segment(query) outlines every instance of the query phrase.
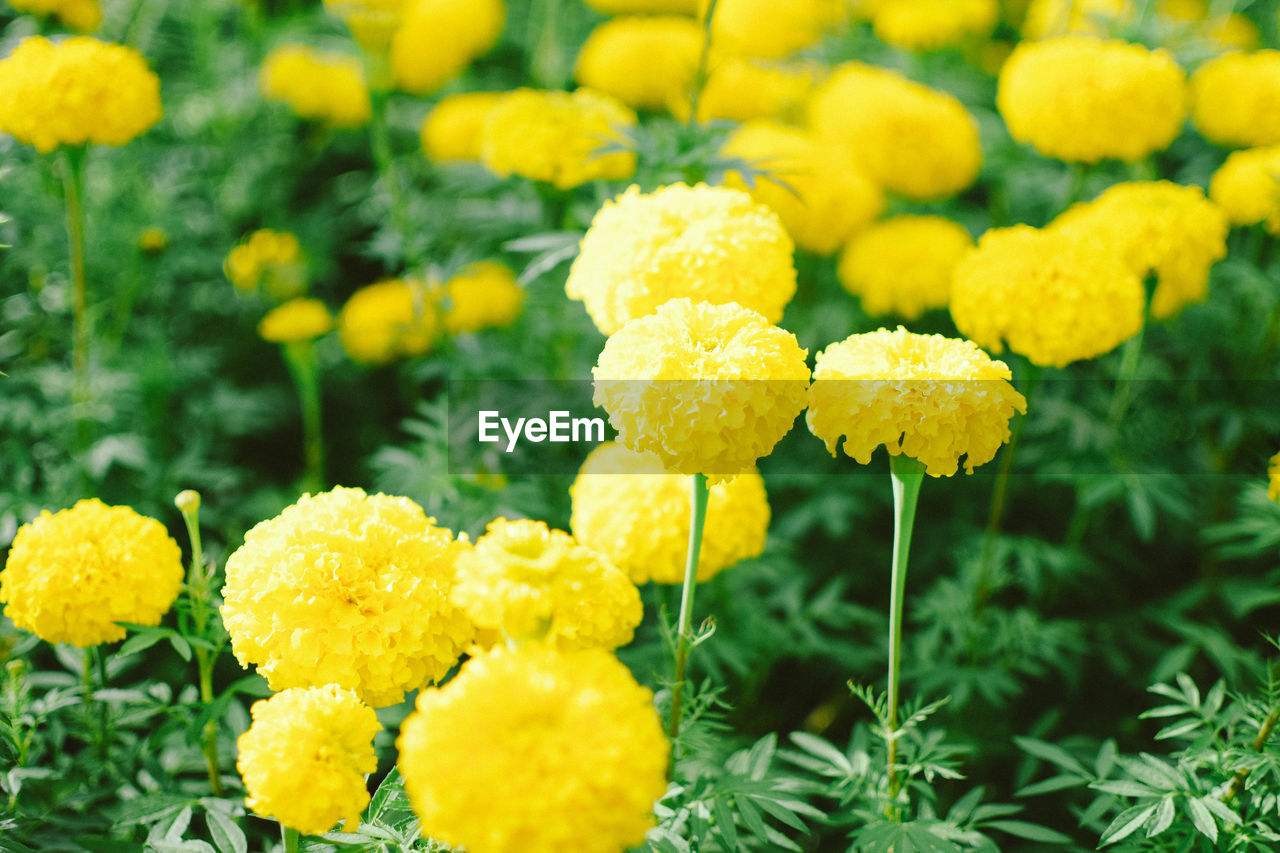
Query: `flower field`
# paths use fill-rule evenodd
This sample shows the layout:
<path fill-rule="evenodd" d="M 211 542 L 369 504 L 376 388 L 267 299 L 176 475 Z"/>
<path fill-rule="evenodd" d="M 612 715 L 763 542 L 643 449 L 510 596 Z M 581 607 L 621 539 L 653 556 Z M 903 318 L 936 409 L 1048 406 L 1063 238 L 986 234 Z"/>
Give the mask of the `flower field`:
<path fill-rule="evenodd" d="M 1033 853 L 1037 851 L 1280 852 L 1280 0 L 0 0 L 0 853 L 425 851 L 467 853 Z"/>

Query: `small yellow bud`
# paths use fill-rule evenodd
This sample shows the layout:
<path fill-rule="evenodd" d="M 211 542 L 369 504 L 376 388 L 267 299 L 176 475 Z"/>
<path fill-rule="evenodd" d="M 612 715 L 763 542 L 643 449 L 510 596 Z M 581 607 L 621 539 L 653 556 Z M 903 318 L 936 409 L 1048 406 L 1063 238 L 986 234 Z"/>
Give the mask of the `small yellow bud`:
<path fill-rule="evenodd" d="M 193 490 L 184 490 L 175 497 L 174 502 L 177 508 L 184 514 L 192 514 L 198 511 L 201 505 L 201 497 L 199 493 Z"/>
<path fill-rule="evenodd" d="M 158 254 L 168 247 L 168 238 L 165 232 L 161 228 L 155 227 L 151 227 L 144 231 L 139 237 L 138 246 L 141 251 L 147 254 Z"/>

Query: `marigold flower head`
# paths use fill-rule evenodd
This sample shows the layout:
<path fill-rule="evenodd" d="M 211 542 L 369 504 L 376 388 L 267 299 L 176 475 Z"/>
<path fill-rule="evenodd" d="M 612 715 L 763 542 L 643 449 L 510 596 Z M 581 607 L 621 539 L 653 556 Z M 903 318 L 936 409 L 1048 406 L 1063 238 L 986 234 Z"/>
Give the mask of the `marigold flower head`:
<path fill-rule="evenodd" d="M 16 627 L 30 631 L 46 641 L 86 647 L 122 639 L 126 632 L 117 622 L 157 625 L 179 594 L 184 574 L 179 548 L 159 522 L 138 514 L 129 507 L 111 507 L 96 499 L 85 499 L 70 509 L 51 514 L 47 511 L 18 530 L 0 577 L 0 603 L 6 604 L 5 613 Z"/>
<path fill-rule="evenodd" d="M 126 46 L 103 42 L 87 36 L 77 36 L 55 43 L 38 35 L 25 38 L 10 56 L 0 61 L 0 130 L 46 154 L 61 146 L 77 147 L 85 144 L 124 145 L 156 124 L 162 115 L 158 80 L 139 53 Z"/>
<path fill-rule="evenodd" d="M 397 359 L 425 354 L 431 350 L 440 322 L 433 290 L 426 282 L 412 279 L 396 279 L 379 282 L 356 291 L 342 308 L 338 318 L 339 339 L 348 356 L 358 363 L 375 366 L 385 364 Z"/>
<path fill-rule="evenodd" d="M 870 5 L 869 13 L 874 32 L 882 41 L 899 48 L 916 51 L 929 51 L 957 45 L 969 39 L 990 35 L 998 20 L 1000 12 L 998 0 L 880 0 Z"/>
<path fill-rule="evenodd" d="M 587 6 L 604 15 L 657 14 L 674 14 L 693 15 L 697 14 L 700 0 L 584 0 Z"/>
<path fill-rule="evenodd" d="M 372 740 L 381 727 L 372 708 L 362 703 L 353 691 L 331 685 L 287 689 L 251 706 L 252 725 L 237 740 L 237 767 L 248 793 L 245 803 L 254 813 L 311 836 L 329 831 L 340 821 L 359 822 L 359 815 L 370 799 L 364 778 L 378 767 Z"/>
<path fill-rule="evenodd" d="M 584 238 L 565 285 L 569 298 L 582 301 L 599 331 L 612 335 L 629 320 L 649 314 L 671 298 L 686 297 L 717 304 L 734 302 L 763 315 L 770 322 L 777 322 L 795 292 L 796 276 L 792 258 L 794 244 L 776 214 L 738 189 L 673 184 L 645 194 L 636 186 L 601 206 Z"/>
<path fill-rule="evenodd" d="M 1263 225 L 1271 234 L 1280 236 L 1280 145 L 1233 152 L 1212 177 L 1209 194 L 1212 201 L 1221 207 L 1233 225 Z"/>
<path fill-rule="evenodd" d="M 1111 187 L 1093 201 L 1074 206 L 1059 217 L 1050 228 L 1075 233 L 1095 246 L 1111 246 L 1140 278 L 1155 273 L 1159 279 L 1151 301 L 1151 315 L 1157 318 L 1171 317 L 1187 305 L 1203 301 L 1207 296 L 1209 268 L 1226 255 L 1227 217 L 1218 206 L 1206 199 L 1201 188 L 1162 181 L 1124 183 Z"/>
<path fill-rule="evenodd" d="M 1031 0 L 1021 29 L 1025 39 L 1035 40 L 1068 34 L 1104 36 L 1121 24 L 1130 20 L 1134 12 L 1134 0 Z"/>
<path fill-rule="evenodd" d="M 816 132 L 846 149 L 884 188 L 913 200 L 928 200 L 949 197 L 973 184 L 982 165 L 982 155 L 978 127 L 973 117 L 955 97 L 925 86 L 885 69 L 852 62 L 841 65 L 815 92 L 809 106 L 809 122 Z"/>
<path fill-rule="evenodd" d="M 669 748 L 650 694 L 612 654 L 597 648 L 565 653 L 536 643 L 513 650 L 498 648 L 468 661 L 446 686 L 422 691 L 396 742 L 409 800 L 422 821 L 424 834 L 475 853 L 615 853 L 641 844 L 654 821 L 653 806 L 665 791 Z"/>
<path fill-rule="evenodd" d="M 823 440 L 834 457 L 842 441 L 845 454 L 866 465 L 876 447 L 883 445 L 891 456 L 904 455 L 924 463 L 926 472 L 933 477 L 954 475 L 963 456 L 966 473 L 991 460 L 1010 435 L 1009 422 L 1015 412 L 1025 412 L 1026 400 L 1010 385 L 1011 372 L 1003 362 L 992 360 L 971 341 L 911 333 L 902 328 L 854 335 L 821 351 L 817 357 L 806 419 L 812 433 Z"/>
<path fill-rule="evenodd" d="M 451 596 L 481 630 L 499 632 L 514 639 L 540 639 L 561 649 L 599 648 L 612 649 L 629 643 L 643 615 L 638 590 L 628 577 L 602 554 L 580 544 L 566 532 L 550 529 L 543 521 L 497 519 L 489 524 L 485 534 L 458 559 L 458 576 Z"/>
<path fill-rule="evenodd" d="M 411 0 L 405 7 L 404 20 L 391 41 L 391 68 L 397 88 L 416 94 L 427 94 L 438 89 L 462 72 L 475 59 L 489 51 L 498 40 L 505 22 L 505 5 L 503 0 Z"/>
<path fill-rule="evenodd" d="M 595 381 L 594 402 L 605 409 L 622 445 L 636 451 L 656 453 L 666 469 L 683 474 L 706 474 L 714 484 L 747 471 L 783 438 L 804 406 L 809 369 L 794 335 L 770 324 L 763 316 L 735 303 L 713 304 L 682 298 L 669 301 L 650 314 L 631 321 L 609 337 L 593 371 Z"/>
<path fill-rule="evenodd" d="M 1252 53 L 1232 52 L 1206 62 L 1191 76 L 1192 119 L 1199 132 L 1212 142 L 1227 147 L 1239 148 L 1258 147 L 1280 144 L 1280 50 L 1262 50 Z"/>
<path fill-rule="evenodd" d="M 900 215 L 873 225 L 853 238 L 841 253 L 837 271 L 840 282 L 847 291 L 860 297 L 865 311 L 872 316 L 895 314 L 910 320 L 918 319 L 926 310 L 946 307 L 949 301 L 952 274 L 960 260 L 973 246 L 972 238 L 964 227 L 943 217 L 932 216 Z"/>
<path fill-rule="evenodd" d="M 443 285 L 444 311 L 444 329 L 451 335 L 474 332 L 489 328 L 499 328 L 511 325 L 520 315 L 525 294 L 511 270 L 503 264 L 492 261 L 482 261 L 469 265 Z"/>
<path fill-rule="evenodd" d="M 745 177 L 734 170 L 726 176 L 726 185 L 749 192 L 756 201 L 766 204 L 776 212 L 798 246 L 819 254 L 832 254 L 853 234 L 874 220 L 885 208 L 881 188 L 840 149 L 835 150 L 805 131 L 762 119 L 742 125 L 730 135 L 722 149 L 722 155 L 744 159 L 757 173 L 752 176 L 754 187 L 749 187 Z"/>
<path fill-rule="evenodd" d="M 1270 459 L 1269 473 L 1270 481 L 1268 493 L 1270 499 L 1274 501 L 1280 501 L 1280 453 L 1278 453 Z"/>
<path fill-rule="evenodd" d="M 770 0 L 718 0 L 712 23 L 712 40 L 717 50 L 730 55 L 767 58 L 781 57 L 813 44 L 839 23 L 842 17 L 842 0 L 791 0 L 781 3 Z M 708 0 L 700 2 L 700 14 L 705 15 L 709 5 Z"/>
<path fill-rule="evenodd" d="M 236 657 L 244 667 L 254 663 L 273 689 L 334 684 L 347 688 L 375 707 L 398 703 L 405 693 L 445 676 L 474 633 L 469 619 L 448 599 L 455 575 L 455 560 L 462 547 L 408 498 L 366 494 L 361 489 L 337 488 L 319 495 L 305 495 L 278 516 L 255 526 L 227 561 L 222 614 Z"/>
<path fill-rule="evenodd" d="M 102 14 L 98 0 L 9 0 L 9 4 L 17 11 L 31 14 L 41 17 L 56 17 L 68 28 L 86 33 L 92 32 L 98 29 L 102 20 Z"/>
<path fill-rule="evenodd" d="M 266 57 L 259 76 L 259 88 L 266 99 L 283 103 L 299 117 L 339 127 L 358 127 L 370 121 L 371 107 L 360 60 L 353 56 L 317 51 L 300 44 L 285 44 L 277 47 Z"/>
<path fill-rule="evenodd" d="M 650 453 L 637 453 L 611 441 L 596 448 L 587 458 L 571 488 L 573 533 L 580 542 L 605 554 L 638 585 L 649 581 L 677 585 L 683 581 L 690 521 L 691 499 L 689 478 L 666 471 L 658 457 Z M 764 480 L 753 469 L 710 488 L 697 575 L 699 583 L 744 560 L 759 556 L 764 550 L 770 515 Z"/>
<path fill-rule="evenodd" d="M 492 109 L 503 97 L 503 93 L 493 92 L 473 92 L 444 96 L 424 118 L 420 131 L 421 147 L 427 158 L 437 162 L 460 161 L 478 162 L 480 158 L 480 145 L 481 133 Z"/>
<path fill-rule="evenodd" d="M 299 295 L 306 289 L 305 268 L 305 257 L 296 236 L 288 232 L 280 232 L 269 229 L 261 229 L 252 234 L 231 250 L 224 262 L 224 273 L 236 288 L 245 292 L 263 291 L 273 298 L 283 300 Z"/>
<path fill-rule="evenodd" d="M 1136 334 L 1142 327 L 1145 297 L 1142 281 L 1115 251 L 1091 245 L 1071 233 L 1039 230 L 1024 225 L 988 231 L 957 267 L 952 285 L 951 314 L 958 330 L 984 348 L 999 353 L 1005 345 L 1038 365 L 1062 367 L 1072 362 L 1102 355 Z"/>
<path fill-rule="evenodd" d="M 760 118 L 794 119 L 802 115 L 804 105 L 819 78 L 819 68 L 812 63 L 800 62 L 779 63 L 736 57 L 730 57 L 714 63 L 698 103 L 698 121 L 705 122 L 717 119 L 744 121 Z M 682 121 L 688 120 L 691 107 L 689 93 L 684 93 L 676 97 L 668 106 L 674 115 Z"/>
<path fill-rule="evenodd" d="M 584 86 L 613 96 L 633 108 L 657 111 L 667 108 L 668 104 L 686 94 L 692 84 L 702 47 L 703 30 L 693 18 L 670 15 L 619 17 L 602 23 L 593 30 L 579 52 L 575 68 L 575 78 Z"/>
<path fill-rule="evenodd" d="M 1043 155 L 1067 161 L 1094 162 L 1107 158 L 1133 162 L 1167 147 L 1179 134 L 1187 113 L 1187 90 L 1184 72 L 1168 52 L 1116 40 L 1104 41 L 1082 36 L 1066 36 L 1019 45 L 1002 68 L 996 103 L 1015 141 L 1030 144 Z"/>
<path fill-rule="evenodd" d="M 403 21 L 406 9 L 414 0 L 324 0 L 325 9 L 343 20 L 351 31 L 354 38 L 368 49 L 385 49 L 390 42 L 393 34 Z"/>
<path fill-rule="evenodd" d="M 614 97 L 586 89 L 571 92 L 519 89 L 505 95 L 491 110 L 481 133 L 481 159 L 486 167 L 499 176 L 516 174 L 529 179 L 550 183 L 560 189 L 569 189 L 593 180 L 623 179 L 634 173 L 636 164 L 634 152 L 627 150 L 601 151 L 604 147 L 626 145 L 625 131 L 636 124 L 636 114 Z"/>
<path fill-rule="evenodd" d="M 334 323 L 333 318 L 326 305 L 318 299 L 295 298 L 268 312 L 258 324 L 258 334 L 266 341 L 283 344 L 313 340 L 333 330 Z"/>

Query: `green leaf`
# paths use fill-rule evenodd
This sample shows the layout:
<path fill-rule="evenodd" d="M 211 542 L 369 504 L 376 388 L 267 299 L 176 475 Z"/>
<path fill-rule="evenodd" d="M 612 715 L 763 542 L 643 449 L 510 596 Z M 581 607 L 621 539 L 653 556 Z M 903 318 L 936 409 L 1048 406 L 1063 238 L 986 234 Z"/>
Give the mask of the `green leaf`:
<path fill-rule="evenodd" d="M 1160 796 L 1160 791 L 1140 783 L 1124 780 L 1117 780 L 1113 781 L 1091 784 L 1089 788 L 1116 796 L 1146 798 Z"/>
<path fill-rule="evenodd" d="M 114 822 L 116 826 L 124 826 L 155 823 L 169 816 L 177 814 L 192 804 L 192 798 L 163 792 L 157 792 L 126 801 L 115 813 Z"/>
<path fill-rule="evenodd" d="M 180 635 L 176 633 L 171 633 L 168 638 L 171 645 L 177 654 L 186 662 L 191 662 L 193 654 L 190 643 Z"/>
<path fill-rule="evenodd" d="M 1099 844 L 1103 846 L 1121 841 L 1138 830 L 1155 811 L 1159 804 L 1153 803 L 1146 805 L 1138 805 L 1125 810 L 1118 815 L 1102 834 Z"/>
<path fill-rule="evenodd" d="M 212 810 L 206 810 L 206 817 L 209 830 L 214 844 L 220 853 L 247 853 L 247 839 L 242 829 L 228 816 L 220 811 Z"/>
<path fill-rule="evenodd" d="M 125 641 L 116 652 L 116 656 L 126 656 L 140 652 L 150 647 L 165 637 L 162 631 L 151 630 L 144 633 L 136 633 Z"/>
<path fill-rule="evenodd" d="M 1207 796 L 1200 799 L 1201 803 L 1217 816 L 1225 822 L 1237 826 L 1242 824 L 1242 818 L 1232 809 L 1220 800 L 1214 797 Z"/>
<path fill-rule="evenodd" d="M 1018 736 L 1014 738 L 1015 743 L 1024 751 L 1034 756 L 1057 766 L 1085 777 L 1089 776 L 1088 771 L 1080 762 L 1059 746 L 1029 737 Z"/>
<path fill-rule="evenodd" d="M 1218 836 L 1218 828 L 1209 810 L 1201 800 L 1196 798 L 1187 798 L 1185 802 L 1187 812 L 1195 828 L 1212 842 L 1216 843 Z"/>
<path fill-rule="evenodd" d="M 1066 774 L 1058 775 L 1024 787 L 1014 794 L 1018 797 L 1027 797 L 1050 793 L 1065 789 L 1084 786 L 1088 781 L 1083 778 Z"/>
<path fill-rule="evenodd" d="M 733 811 L 729 802 L 729 796 L 721 796 L 713 799 L 713 813 L 716 827 L 719 831 L 728 851 L 737 851 L 739 847 L 739 839 Z"/>
<path fill-rule="evenodd" d="M 1165 797 L 1160 802 L 1158 807 L 1147 824 L 1146 837 L 1153 838 L 1167 830 L 1172 823 L 1175 815 L 1175 809 L 1172 797 Z"/>
<path fill-rule="evenodd" d="M 984 826 L 992 828 L 1020 838 L 1047 843 L 1062 844 L 1069 844 L 1072 840 L 1067 836 L 1042 826 L 1028 822 L 1020 821 L 999 820 L 988 823 Z"/>

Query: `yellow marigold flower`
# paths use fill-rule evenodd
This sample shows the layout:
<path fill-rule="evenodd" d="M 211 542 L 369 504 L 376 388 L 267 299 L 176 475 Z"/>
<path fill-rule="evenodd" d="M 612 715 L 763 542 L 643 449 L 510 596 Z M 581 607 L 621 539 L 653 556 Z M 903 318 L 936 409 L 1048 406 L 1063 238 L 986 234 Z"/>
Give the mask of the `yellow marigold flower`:
<path fill-rule="evenodd" d="M 1168 52 L 1121 41 L 1103 41 L 1081 36 L 1064 36 L 1039 42 L 1019 44 L 1003 67 L 999 79 L 997 105 L 1015 141 L 1030 144 L 1043 155 L 1067 161 L 1090 163 L 1109 158 L 1132 162 L 1167 147 L 1179 134 L 1188 111 L 1185 73 Z"/>
<path fill-rule="evenodd" d="M 984 348 L 999 353 L 1005 345 L 1038 365 L 1057 367 L 1104 354 L 1136 334 L 1141 328 L 1146 295 L 1141 280 L 1114 251 L 1090 245 L 1076 236 L 1058 231 L 1042 231 L 1024 225 L 988 231 L 958 266 L 952 283 L 951 314 L 958 330 Z"/>
<path fill-rule="evenodd" d="M 834 457 L 842 441 L 845 454 L 866 465 L 875 449 L 883 444 L 891 456 L 904 455 L 923 463 L 929 476 L 953 476 L 963 456 L 966 473 L 991 460 L 1010 435 L 1009 422 L 1015 412 L 1026 412 L 1026 400 L 1010 385 L 1011 371 L 1003 362 L 992 360 L 971 341 L 911 333 L 902 328 L 854 335 L 821 351 L 817 356 L 806 418 L 810 430 L 825 443 Z"/>
<path fill-rule="evenodd" d="M 273 689 L 336 684 L 355 691 L 365 702 L 377 707 L 400 703 L 405 693 L 445 676 L 472 637 L 473 625 L 448 597 L 455 575 L 455 561 L 461 546 L 410 500 L 381 494 L 370 496 L 360 489 L 338 488 L 321 494 L 304 496 L 278 516 L 255 526 L 227 561 L 222 617 L 241 666 L 255 665 Z"/>
<path fill-rule="evenodd" d="M 224 262 L 224 273 L 236 288 L 245 292 L 253 292 L 261 289 L 274 299 L 288 299 L 306 290 L 305 259 L 296 236 L 288 232 L 279 232 L 269 229 L 262 229 L 252 234 L 231 250 Z"/>
<path fill-rule="evenodd" d="M 371 119 L 371 107 L 360 60 L 354 56 L 317 51 L 300 44 L 284 44 L 275 48 L 265 59 L 259 77 L 259 87 L 265 99 L 286 104 L 299 117 L 340 127 L 359 127 Z"/>
<path fill-rule="evenodd" d="M 276 819 L 280 824 L 310 836 L 330 831 L 340 821 L 356 822 L 370 799 L 364 778 L 376 769 L 377 761 L 372 740 L 381 727 L 372 708 L 362 703 L 353 691 L 331 685 L 287 689 L 251 706 L 252 725 L 237 740 L 237 768 L 245 783 L 247 807 L 261 817 Z"/>
<path fill-rule="evenodd" d="M 349 357 L 359 363 L 377 366 L 402 358 L 423 355 L 430 351 L 436 337 L 439 318 L 432 289 L 424 281 L 396 279 L 379 282 L 356 291 L 340 311 L 338 319 L 339 341 Z"/>
<path fill-rule="evenodd" d="M 325 8 L 346 23 L 355 39 L 367 48 L 374 49 L 386 48 L 390 42 L 393 34 L 403 21 L 406 8 L 414 0 L 324 0 Z"/>
<path fill-rule="evenodd" d="M 602 554 L 578 543 L 574 538 L 539 521 L 498 519 L 490 523 L 473 547 L 460 556 L 452 597 L 479 629 L 500 632 L 516 640 L 543 640 L 561 649 L 601 648 L 613 649 L 630 642 L 643 614 L 639 593 L 632 581 Z"/>
<path fill-rule="evenodd" d="M 1261 37 L 1257 27 L 1250 19 L 1241 14 L 1219 15 L 1209 18 L 1210 8 L 1208 0 L 1158 0 L 1156 10 L 1162 17 L 1175 22 L 1190 25 L 1190 36 L 1208 40 L 1223 50 L 1257 50 Z"/>
<path fill-rule="evenodd" d="M 332 331 L 334 324 L 333 318 L 326 305 L 321 300 L 306 298 L 295 298 L 277 307 L 264 316 L 258 326 L 258 334 L 266 341 L 283 344 L 312 340 Z"/>
<path fill-rule="evenodd" d="M 609 337 L 592 373 L 595 379 L 594 404 L 605 409 L 622 445 L 636 451 L 656 453 L 667 470 L 689 475 L 701 473 L 717 483 L 748 470 L 786 435 L 804 405 L 809 369 L 794 335 L 768 323 L 764 316 L 735 303 L 713 304 L 682 298 L 669 301 L 650 314 L 631 321 Z"/>
<path fill-rule="evenodd" d="M 769 120 L 756 120 L 740 127 L 730 135 L 722 149 L 722 155 L 744 159 L 758 173 L 753 175 L 754 188 L 749 188 L 745 177 L 734 170 L 726 176 L 726 185 L 749 192 L 756 201 L 766 204 L 775 211 L 799 247 L 820 254 L 833 254 L 854 233 L 874 220 L 884 209 L 883 191 L 848 156 L 844 150 L 834 150 L 807 132 Z"/>
<path fill-rule="evenodd" d="M 1000 11 L 997 0 L 883 0 L 875 4 L 870 14 L 875 35 L 886 43 L 906 50 L 927 51 L 958 45 L 968 39 L 990 35 L 998 20 Z"/>
<path fill-rule="evenodd" d="M 840 282 L 847 291 L 861 298 L 864 310 L 871 316 L 895 314 L 910 320 L 918 319 L 926 310 L 946 307 L 949 301 L 952 274 L 960 260 L 973 245 L 973 240 L 964 227 L 950 220 L 936 216 L 901 215 L 876 224 L 854 237 L 841 254 L 837 270 Z"/>
<path fill-rule="evenodd" d="M 1207 296 L 1209 268 L 1226 255 L 1227 217 L 1218 206 L 1206 199 L 1201 188 L 1163 181 L 1123 183 L 1110 188 L 1092 202 L 1078 204 L 1061 215 L 1050 228 L 1069 231 L 1097 246 L 1113 247 L 1136 274 L 1144 278 L 1153 272 L 1159 279 L 1151 301 L 1151 314 L 1157 318 L 1171 317 L 1187 305 L 1203 301 Z"/>
<path fill-rule="evenodd" d="M 1280 145 L 1233 152 L 1213 176 L 1210 185 L 1210 198 L 1222 208 L 1233 225 L 1263 225 L 1271 234 L 1280 236 Z"/>
<path fill-rule="evenodd" d="M 698 13 L 700 0 L 584 0 L 587 6 L 604 15 L 657 14 L 673 14 L 694 15 Z"/>
<path fill-rule="evenodd" d="M 1031 0 L 1022 28 L 1025 39 L 1036 40 L 1070 33 L 1098 36 L 1107 35 L 1109 31 L 1130 20 L 1134 12 L 1134 0 Z"/>
<path fill-rule="evenodd" d="M 672 298 L 687 297 L 717 304 L 735 302 L 762 315 L 770 322 L 777 322 L 795 291 L 796 278 L 792 258 L 794 245 L 776 214 L 737 189 L 672 184 L 645 195 L 635 185 L 597 211 L 567 278 L 566 293 L 572 299 L 582 300 L 595 325 L 605 334 L 613 334 L 631 319 L 647 315 Z"/>
<path fill-rule="evenodd" d="M 676 585 L 683 581 L 689 532 L 691 501 L 689 478 L 667 472 L 656 455 L 632 451 L 611 441 L 596 448 L 587 458 L 571 488 L 572 506 L 571 528 L 580 542 L 605 554 L 638 585 L 649 581 Z M 740 562 L 760 555 L 764 549 L 770 515 L 764 480 L 754 469 L 710 488 L 697 576 L 699 583 Z"/>
<path fill-rule="evenodd" d="M 793 119 L 799 117 L 818 77 L 818 67 L 810 63 L 770 63 L 738 57 L 730 57 L 713 65 L 698 104 L 698 120 L 704 122 L 719 119 L 746 121 L 757 118 Z M 684 93 L 668 104 L 673 114 L 682 121 L 687 121 L 691 107 L 689 93 Z"/>
<path fill-rule="evenodd" d="M 18 11 L 42 17 L 56 16 L 68 28 L 87 33 L 97 30 L 101 23 L 102 15 L 98 0 L 9 0 L 9 4 Z"/>
<path fill-rule="evenodd" d="M 1191 79 L 1192 119 L 1199 132 L 1211 141 L 1223 146 L 1237 148 L 1259 147 L 1280 144 L 1280 50 L 1263 50 L 1253 53 L 1233 52 L 1209 61 L 1196 70 Z"/>
<path fill-rule="evenodd" d="M 168 248 L 168 237 L 164 230 L 158 227 L 149 227 L 139 237 L 138 244 L 139 250 L 147 254 L 158 254 Z"/>
<path fill-rule="evenodd" d="M 416 94 L 427 94 L 438 89 L 462 72 L 473 60 L 487 52 L 498 40 L 505 22 L 505 6 L 502 0 L 411 0 L 405 8 L 404 20 L 391 41 L 391 68 L 396 85 L 405 91 Z"/>
<path fill-rule="evenodd" d="M 654 821 L 653 804 L 665 793 L 669 748 L 649 690 L 637 684 L 630 671 L 611 654 L 598 648 L 567 653 L 533 643 L 514 650 L 499 648 L 468 661 L 446 686 L 422 691 L 396 742 L 409 800 L 422 821 L 424 834 L 475 853 L 616 853 L 641 844 Z"/>
<path fill-rule="evenodd" d="M 0 60 L 0 130 L 46 154 L 60 146 L 77 146 L 89 144 L 124 145 L 160 121 L 162 114 L 157 76 L 150 71 L 141 55 L 131 48 L 83 36 L 72 37 L 56 43 L 37 35 L 24 39 L 7 59 Z"/>
<path fill-rule="evenodd" d="M 1269 475 L 1270 479 L 1268 494 L 1271 500 L 1280 501 L 1280 452 L 1270 459 Z"/>
<path fill-rule="evenodd" d="M 571 92 L 519 89 L 505 95 L 491 110 L 481 133 L 481 159 L 485 166 L 500 176 L 515 174 L 534 180 L 550 183 L 561 189 L 569 189 L 596 179 L 623 179 L 634 173 L 636 164 L 634 153 L 628 149 L 601 153 L 601 148 L 628 144 L 625 132 L 636 124 L 636 113 L 613 97 L 586 89 Z"/>
<path fill-rule="evenodd" d="M 633 108 L 658 111 L 688 93 L 694 77 L 703 43 L 703 28 L 692 18 L 677 16 L 631 16 L 605 21 L 595 28 L 581 48 L 576 62 L 575 77 L 582 85 L 613 96 Z"/>
<path fill-rule="evenodd" d="M 840 22 L 843 15 L 842 0 L 791 0 L 781 3 L 770 0 L 718 0 L 712 22 L 713 42 L 717 50 L 730 55 L 769 58 L 781 57 L 813 44 Z M 702 0 L 700 12 L 705 15 L 709 4 L 707 0 Z"/>
<path fill-rule="evenodd" d="M 955 97 L 907 79 L 896 72 L 855 62 L 842 64 L 815 93 L 810 103 L 809 118 L 815 131 L 844 147 L 884 188 L 914 200 L 940 199 L 957 193 L 974 183 L 983 162 L 978 127 L 974 119 Z"/>
<path fill-rule="evenodd" d="M 444 311 L 444 329 L 452 335 L 479 331 L 488 328 L 499 328 L 511 325 L 520 315 L 525 294 L 511 270 L 503 264 L 492 261 L 483 261 L 469 265 L 443 285 Z"/>
<path fill-rule="evenodd" d="M 493 107 L 502 99 L 504 93 L 492 92 L 474 92 L 446 96 L 437 103 L 423 120 L 420 131 L 421 147 L 427 158 L 437 162 L 456 161 L 479 162 L 481 132 Z"/>
<path fill-rule="evenodd" d="M 127 632 L 117 622 L 157 625 L 179 594 L 184 574 L 179 548 L 159 522 L 138 514 L 128 507 L 110 507 L 96 499 L 80 500 L 73 508 L 52 514 L 47 511 L 18 530 L 0 577 L 0 603 L 6 603 L 5 613 L 15 625 L 51 643 L 68 642 L 81 648 L 120 640 Z"/>

